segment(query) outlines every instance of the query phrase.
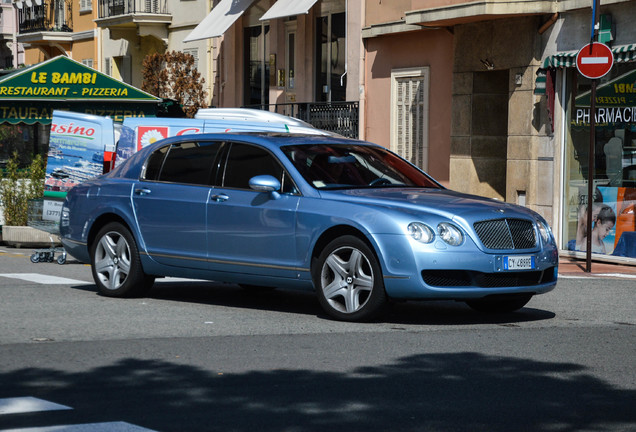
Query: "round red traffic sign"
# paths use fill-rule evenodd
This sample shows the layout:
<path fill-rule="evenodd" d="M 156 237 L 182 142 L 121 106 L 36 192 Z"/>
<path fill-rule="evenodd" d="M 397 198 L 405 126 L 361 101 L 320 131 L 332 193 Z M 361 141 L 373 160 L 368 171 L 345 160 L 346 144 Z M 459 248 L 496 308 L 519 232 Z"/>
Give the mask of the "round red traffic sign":
<path fill-rule="evenodd" d="M 595 79 L 600 78 L 608 73 L 611 69 L 613 65 L 614 59 L 612 51 L 607 45 L 600 43 L 586 44 L 578 53 L 576 58 L 577 70 L 584 76 L 590 79 Z"/>

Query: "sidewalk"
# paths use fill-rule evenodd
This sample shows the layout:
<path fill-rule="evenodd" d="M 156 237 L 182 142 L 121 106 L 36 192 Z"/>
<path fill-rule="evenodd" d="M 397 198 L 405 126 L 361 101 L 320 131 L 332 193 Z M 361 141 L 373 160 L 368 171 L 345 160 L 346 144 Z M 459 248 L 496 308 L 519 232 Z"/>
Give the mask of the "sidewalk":
<path fill-rule="evenodd" d="M 568 277 L 609 277 L 633 279 L 636 281 L 636 266 L 623 264 L 618 264 L 592 261 L 590 273 L 586 272 L 586 259 L 582 259 L 564 256 L 559 256 L 559 276 Z"/>

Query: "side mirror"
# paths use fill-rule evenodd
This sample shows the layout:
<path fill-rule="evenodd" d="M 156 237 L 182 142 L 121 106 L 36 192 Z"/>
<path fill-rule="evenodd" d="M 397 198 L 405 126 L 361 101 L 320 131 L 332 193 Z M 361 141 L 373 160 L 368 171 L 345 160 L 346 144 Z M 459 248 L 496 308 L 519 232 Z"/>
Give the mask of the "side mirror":
<path fill-rule="evenodd" d="M 249 187 L 255 191 L 262 192 L 267 192 L 271 193 L 272 198 L 276 199 L 280 196 L 279 193 L 281 186 L 280 181 L 274 177 L 270 175 L 261 175 L 253 177 L 249 180 Z"/>

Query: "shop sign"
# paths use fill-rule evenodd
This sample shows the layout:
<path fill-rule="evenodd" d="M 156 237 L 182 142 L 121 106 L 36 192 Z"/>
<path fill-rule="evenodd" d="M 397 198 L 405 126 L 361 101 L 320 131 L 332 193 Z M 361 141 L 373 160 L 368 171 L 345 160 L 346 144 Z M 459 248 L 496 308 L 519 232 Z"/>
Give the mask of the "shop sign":
<path fill-rule="evenodd" d="M 52 116 L 54 110 L 64 110 L 106 117 L 110 117 L 117 122 L 123 122 L 124 118 L 135 117 L 155 117 L 157 110 L 157 104 L 151 103 L 141 103 L 131 102 L 125 103 L 107 102 L 101 103 L 97 102 L 93 103 L 75 102 L 42 102 L 36 103 L 14 102 L 4 101 L 0 99 L 0 122 L 7 122 L 13 124 L 33 124 L 37 123 L 44 124 L 50 124 Z"/>
<path fill-rule="evenodd" d="M 596 94 L 595 105 L 596 105 L 595 120 L 598 125 L 611 124 L 636 124 L 636 69 L 618 77 L 602 85 L 598 86 Z M 588 125 L 590 121 L 590 107 L 591 93 L 588 91 L 576 97 L 576 109 L 573 121 L 573 125 Z"/>
<path fill-rule="evenodd" d="M 636 69 L 624 74 L 597 87 L 596 100 L 596 106 L 604 106 L 608 107 L 615 106 L 636 106 Z M 590 106 L 591 93 L 588 91 L 576 97 L 576 106 Z"/>
<path fill-rule="evenodd" d="M 31 67 L 23 69 L 0 80 L 0 99 L 23 100 L 55 100 L 132 101 L 150 101 L 159 102 L 160 99 L 136 88 L 121 82 L 65 56 L 60 56 Z"/>

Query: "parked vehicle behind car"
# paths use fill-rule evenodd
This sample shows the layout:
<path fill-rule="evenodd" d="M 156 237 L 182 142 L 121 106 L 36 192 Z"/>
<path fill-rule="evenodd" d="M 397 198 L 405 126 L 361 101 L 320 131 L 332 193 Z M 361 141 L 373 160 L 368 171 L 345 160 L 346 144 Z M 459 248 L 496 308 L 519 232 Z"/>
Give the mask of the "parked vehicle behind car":
<path fill-rule="evenodd" d="M 462 300 L 477 311 L 508 312 L 522 308 L 535 295 L 551 291 L 557 283 L 558 250 L 547 222 L 538 214 L 524 207 L 448 190 L 418 168 L 383 147 L 371 143 L 328 136 L 275 133 L 201 134 L 172 137 L 146 146 L 109 173 L 76 186 L 66 195 L 60 223 L 61 240 L 68 254 L 90 265 L 99 292 L 110 297 L 144 296 L 157 277 L 170 276 L 208 279 L 252 286 L 314 289 L 325 312 L 339 320 L 364 321 L 379 316 L 391 300 Z"/>

